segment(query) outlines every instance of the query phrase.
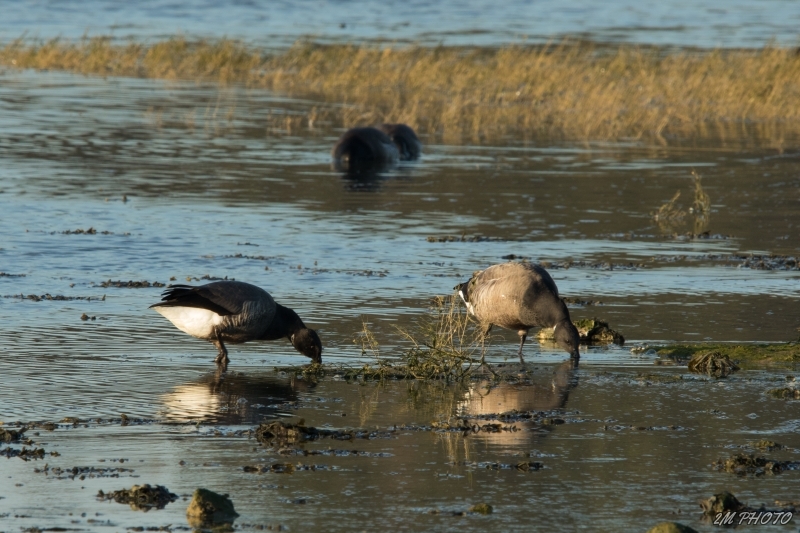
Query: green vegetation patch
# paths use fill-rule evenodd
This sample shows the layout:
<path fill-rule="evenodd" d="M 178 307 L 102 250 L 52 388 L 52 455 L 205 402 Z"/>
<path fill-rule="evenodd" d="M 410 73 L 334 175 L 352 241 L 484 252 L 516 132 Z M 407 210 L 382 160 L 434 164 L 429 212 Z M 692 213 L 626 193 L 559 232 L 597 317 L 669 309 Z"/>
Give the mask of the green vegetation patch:
<path fill-rule="evenodd" d="M 734 361 L 754 363 L 769 362 L 800 362 L 800 345 L 797 341 L 787 343 L 757 344 L 721 344 L 709 343 L 687 344 L 675 344 L 655 347 L 658 356 L 680 359 L 690 359 L 696 354 L 701 354 L 707 352 L 714 352 L 727 357 Z"/>

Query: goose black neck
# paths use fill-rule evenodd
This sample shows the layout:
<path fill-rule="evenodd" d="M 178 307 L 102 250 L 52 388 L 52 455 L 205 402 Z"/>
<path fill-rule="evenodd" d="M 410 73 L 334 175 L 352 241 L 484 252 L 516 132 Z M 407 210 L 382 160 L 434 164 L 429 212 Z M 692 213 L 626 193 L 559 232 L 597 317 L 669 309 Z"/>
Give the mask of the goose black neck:
<path fill-rule="evenodd" d="M 276 313 L 270 325 L 261 340 L 272 340 L 284 337 L 288 338 L 305 327 L 304 323 L 296 313 L 291 309 L 276 303 Z"/>

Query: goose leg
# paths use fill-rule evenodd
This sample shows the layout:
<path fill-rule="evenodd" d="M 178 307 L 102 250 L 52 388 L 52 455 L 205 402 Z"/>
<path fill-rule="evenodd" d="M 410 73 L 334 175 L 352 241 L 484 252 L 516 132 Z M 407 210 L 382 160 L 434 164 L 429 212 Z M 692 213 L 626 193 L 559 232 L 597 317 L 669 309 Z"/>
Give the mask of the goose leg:
<path fill-rule="evenodd" d="M 485 342 L 488 336 L 488 335 L 492 328 L 492 324 L 489 324 L 482 327 L 481 334 L 481 357 L 480 362 L 482 366 L 484 365 L 489 366 L 485 362 L 485 352 L 486 348 L 485 346 Z"/>
<path fill-rule="evenodd" d="M 521 334 L 520 336 L 521 340 L 518 354 L 520 359 L 520 363 L 524 365 L 524 361 L 522 353 L 523 348 L 527 335 L 525 334 Z"/>
<path fill-rule="evenodd" d="M 218 350 L 218 354 L 215 359 L 215 363 L 219 366 L 227 367 L 229 361 L 227 348 L 225 346 L 219 334 L 218 330 L 215 329 L 215 339 L 212 340 L 212 342 Z"/>

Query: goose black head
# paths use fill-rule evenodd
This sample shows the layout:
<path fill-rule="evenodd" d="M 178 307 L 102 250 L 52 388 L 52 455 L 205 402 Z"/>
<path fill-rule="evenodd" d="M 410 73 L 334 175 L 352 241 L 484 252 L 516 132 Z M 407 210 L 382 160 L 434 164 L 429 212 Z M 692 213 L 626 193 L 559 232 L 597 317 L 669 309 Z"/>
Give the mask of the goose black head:
<path fill-rule="evenodd" d="M 303 328 L 295 332 L 290 338 L 291 341 L 296 350 L 308 357 L 315 363 L 321 363 L 321 356 L 322 348 L 321 341 L 318 335 L 313 329 Z"/>
<path fill-rule="evenodd" d="M 469 287 L 470 283 L 469 281 L 462 283 L 455 286 L 453 289 L 458 292 L 459 295 L 465 303 L 469 303 Z"/>
<path fill-rule="evenodd" d="M 554 330 L 554 340 L 557 345 L 569 353 L 571 357 L 576 360 L 580 358 L 579 349 L 579 335 L 577 330 L 570 320 L 563 320 L 557 323 Z"/>

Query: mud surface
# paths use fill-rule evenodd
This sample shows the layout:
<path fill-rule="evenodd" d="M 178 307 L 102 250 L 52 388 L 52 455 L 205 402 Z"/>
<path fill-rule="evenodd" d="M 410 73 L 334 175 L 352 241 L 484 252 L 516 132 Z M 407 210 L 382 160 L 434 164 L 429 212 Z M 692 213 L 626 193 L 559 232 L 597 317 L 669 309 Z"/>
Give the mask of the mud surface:
<path fill-rule="evenodd" d="M 509 139 L 507 146 L 427 146 L 421 161 L 357 185 L 330 168 L 329 151 L 340 133 L 320 125 L 291 130 L 276 127 L 274 117 L 325 104 L 293 100 L 243 88 L 10 71 L 0 73 L 0 159 L 0 251 L 4 357 L 0 358 L 0 462 L 5 482 L 0 488 L 0 515 L 5 529 L 79 528 L 86 531 L 188 527 L 185 508 L 198 486 L 229 496 L 237 509 L 236 528 L 353 531 L 379 520 L 391 530 L 539 531 L 637 531 L 676 518 L 699 531 L 711 531 L 697 502 L 726 489 L 751 508 L 796 500 L 800 477 L 791 467 L 776 475 L 729 475 L 709 466 L 737 452 L 782 462 L 799 461 L 796 348 L 800 294 L 797 151 L 770 147 L 725 145 L 644 147 L 634 143 L 532 146 Z M 524 367 L 517 365 L 517 333 L 498 331 L 485 356 L 506 381 L 472 380 L 464 384 L 364 381 L 362 369 L 377 362 L 353 340 L 367 319 L 382 357 L 393 360 L 409 345 L 394 326 L 412 327 L 434 296 L 450 294 L 455 283 L 491 263 L 524 259 L 547 264 L 576 321 L 599 317 L 624 336 L 626 345 L 582 346 L 580 366 L 573 368 L 558 348 L 528 339 Z M 293 371 L 305 361 L 286 340 L 230 346 L 229 372 L 214 372 L 214 346 L 183 334 L 147 306 L 158 301 L 163 285 L 228 278 L 260 284 L 317 330 L 324 342 L 325 373 Z M 686 235 L 690 228 L 661 232 L 650 214 L 692 179 L 690 169 L 699 169 L 712 206 L 709 235 Z M 169 488 L 180 500 L 144 513 L 96 497 L 144 482 Z M 687 371 L 689 357 L 699 350 L 724 353 L 742 369 L 722 379 Z M 259 428 L 279 428 L 287 434 L 257 439 Z M 779 442 L 777 449 L 747 447 L 758 441 Z"/>

